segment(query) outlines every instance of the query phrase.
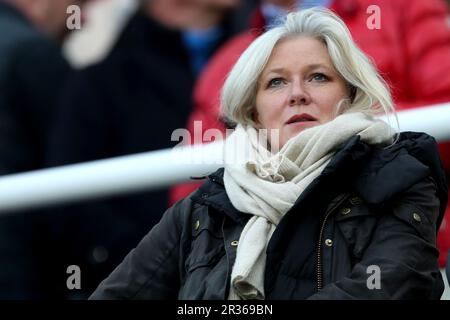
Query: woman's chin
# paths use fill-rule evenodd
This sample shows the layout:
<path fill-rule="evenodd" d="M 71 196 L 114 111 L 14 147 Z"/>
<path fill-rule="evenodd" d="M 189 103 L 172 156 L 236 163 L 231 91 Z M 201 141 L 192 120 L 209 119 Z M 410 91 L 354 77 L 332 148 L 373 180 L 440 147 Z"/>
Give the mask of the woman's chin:
<path fill-rule="evenodd" d="M 289 124 L 286 125 L 286 128 L 291 138 L 292 137 L 296 135 L 302 131 L 309 128 L 314 127 L 320 124 L 318 121 L 305 121 L 301 122 L 297 122 Z"/>

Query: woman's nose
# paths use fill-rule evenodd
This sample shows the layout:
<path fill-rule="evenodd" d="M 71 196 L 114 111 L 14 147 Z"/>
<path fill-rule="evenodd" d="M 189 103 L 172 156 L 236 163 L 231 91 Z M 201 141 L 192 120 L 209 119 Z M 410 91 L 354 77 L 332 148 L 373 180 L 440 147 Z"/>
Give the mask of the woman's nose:
<path fill-rule="evenodd" d="M 300 82 L 294 82 L 292 85 L 290 94 L 289 99 L 289 105 L 291 106 L 307 104 L 310 102 L 310 97 L 308 93 Z"/>

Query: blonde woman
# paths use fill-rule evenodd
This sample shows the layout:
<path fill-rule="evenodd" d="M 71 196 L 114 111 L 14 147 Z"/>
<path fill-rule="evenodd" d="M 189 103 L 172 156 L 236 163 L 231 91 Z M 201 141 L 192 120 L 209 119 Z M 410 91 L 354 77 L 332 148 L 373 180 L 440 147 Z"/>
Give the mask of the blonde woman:
<path fill-rule="evenodd" d="M 225 143 L 225 167 L 210 176 L 200 189 L 168 210 L 161 221 L 94 292 L 92 299 L 439 299 L 444 288 L 439 271 L 435 236 L 446 204 L 446 183 L 434 139 L 422 133 L 395 133 L 391 126 L 373 117 L 376 112 L 394 112 L 389 90 L 370 62 L 352 41 L 349 31 L 341 20 L 328 10 L 314 8 L 289 14 L 283 24 L 270 30 L 257 39 L 242 55 L 231 72 L 223 88 L 222 99 L 223 115 L 236 127 Z"/>

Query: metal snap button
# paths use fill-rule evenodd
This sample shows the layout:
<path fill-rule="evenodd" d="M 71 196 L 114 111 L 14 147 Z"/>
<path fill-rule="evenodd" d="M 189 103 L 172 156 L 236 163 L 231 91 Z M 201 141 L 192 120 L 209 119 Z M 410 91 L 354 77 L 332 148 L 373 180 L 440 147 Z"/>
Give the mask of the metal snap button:
<path fill-rule="evenodd" d="M 413 213 L 413 219 L 418 222 L 421 222 L 421 216 L 417 213 Z"/>
<path fill-rule="evenodd" d="M 197 220 L 194 225 L 194 229 L 197 231 L 199 228 L 200 226 L 200 222 L 201 221 Z"/>
<path fill-rule="evenodd" d="M 342 210 L 341 208 L 341 213 L 342 215 L 346 215 L 350 213 L 351 211 L 351 209 L 349 208 L 343 208 Z"/>
<path fill-rule="evenodd" d="M 239 242 L 240 241 L 235 240 L 231 242 L 231 246 L 238 246 Z"/>
<path fill-rule="evenodd" d="M 331 247 L 333 245 L 333 241 L 330 239 L 326 239 L 325 241 L 325 245 L 329 247 Z"/>

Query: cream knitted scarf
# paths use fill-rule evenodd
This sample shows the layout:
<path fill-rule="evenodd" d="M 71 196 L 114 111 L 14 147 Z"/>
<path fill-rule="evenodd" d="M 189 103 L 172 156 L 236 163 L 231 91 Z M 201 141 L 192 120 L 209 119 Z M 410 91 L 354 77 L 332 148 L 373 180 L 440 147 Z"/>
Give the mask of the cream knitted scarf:
<path fill-rule="evenodd" d="M 394 131 L 384 122 L 359 112 L 344 114 L 325 124 L 307 129 L 292 138 L 275 154 L 270 153 L 267 148 L 262 147 L 256 129 L 250 126 L 238 125 L 236 129 L 225 141 L 225 163 L 224 182 L 226 191 L 234 207 L 240 211 L 252 215 L 240 236 L 235 263 L 232 270 L 229 299 L 264 299 L 264 276 L 267 245 L 276 227 L 283 216 L 293 205 L 303 191 L 323 170 L 330 160 L 338 146 L 354 135 L 359 135 L 363 141 L 369 144 L 384 145 L 392 143 Z"/>

